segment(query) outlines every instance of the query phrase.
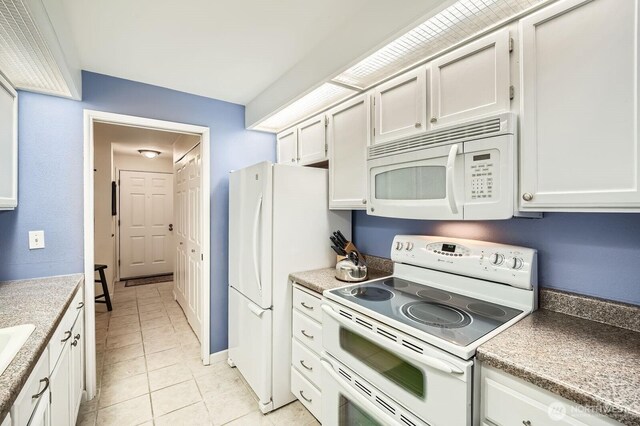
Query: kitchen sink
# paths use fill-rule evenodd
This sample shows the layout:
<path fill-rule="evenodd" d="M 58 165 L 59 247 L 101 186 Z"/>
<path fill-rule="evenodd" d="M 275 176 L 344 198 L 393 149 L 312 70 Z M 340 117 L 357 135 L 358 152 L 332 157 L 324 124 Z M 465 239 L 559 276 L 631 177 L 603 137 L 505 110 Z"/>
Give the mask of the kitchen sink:
<path fill-rule="evenodd" d="M 24 324 L 0 329 L 0 375 L 1 375 L 27 340 L 28 338 L 35 329 L 34 324 Z"/>

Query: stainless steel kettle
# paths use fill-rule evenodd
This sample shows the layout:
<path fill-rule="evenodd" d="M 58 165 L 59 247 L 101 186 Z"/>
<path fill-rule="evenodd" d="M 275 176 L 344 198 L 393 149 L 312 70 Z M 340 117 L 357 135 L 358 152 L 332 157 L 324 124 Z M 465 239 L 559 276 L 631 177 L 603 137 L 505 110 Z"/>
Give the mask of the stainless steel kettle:
<path fill-rule="evenodd" d="M 336 270 L 335 275 L 336 279 L 346 282 L 358 282 L 363 281 L 367 279 L 368 272 L 366 264 L 362 262 L 358 262 L 358 264 L 351 259 L 347 257 L 340 261 L 336 265 Z"/>

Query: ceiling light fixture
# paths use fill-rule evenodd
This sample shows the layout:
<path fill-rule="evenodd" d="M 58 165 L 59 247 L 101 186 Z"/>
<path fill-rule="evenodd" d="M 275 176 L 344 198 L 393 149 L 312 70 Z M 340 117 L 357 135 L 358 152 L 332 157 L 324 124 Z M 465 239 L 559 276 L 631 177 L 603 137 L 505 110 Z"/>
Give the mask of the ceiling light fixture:
<path fill-rule="evenodd" d="M 160 155 L 160 153 L 159 151 L 144 149 L 138 150 L 138 152 L 145 157 L 149 159 L 152 159 Z"/>

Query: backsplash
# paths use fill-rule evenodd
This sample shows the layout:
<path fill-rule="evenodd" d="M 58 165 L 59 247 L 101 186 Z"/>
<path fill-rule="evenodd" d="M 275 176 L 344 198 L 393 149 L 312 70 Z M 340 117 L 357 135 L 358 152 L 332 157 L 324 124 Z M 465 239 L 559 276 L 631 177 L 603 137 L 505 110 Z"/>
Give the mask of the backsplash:
<path fill-rule="evenodd" d="M 539 273 L 540 286 L 611 300 L 640 305 L 640 214 L 562 213 L 547 213 L 543 219 L 513 219 L 501 221 L 468 222 L 404 220 L 369 216 L 362 210 L 353 213 L 353 241 L 363 253 L 388 258 L 393 238 L 398 234 L 434 235 L 481 240 L 530 247 L 538 250 Z"/>

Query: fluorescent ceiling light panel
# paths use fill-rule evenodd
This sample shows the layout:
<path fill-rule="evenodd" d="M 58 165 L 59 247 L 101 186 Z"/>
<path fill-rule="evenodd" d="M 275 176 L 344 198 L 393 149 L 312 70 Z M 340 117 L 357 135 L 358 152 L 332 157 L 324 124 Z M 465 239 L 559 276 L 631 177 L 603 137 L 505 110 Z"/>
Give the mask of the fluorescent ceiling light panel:
<path fill-rule="evenodd" d="M 329 83 L 324 84 L 263 121 L 254 129 L 271 132 L 277 132 L 296 122 L 328 107 L 356 93 L 356 91 L 333 84 Z"/>
<path fill-rule="evenodd" d="M 464 40 L 529 8 L 548 0 L 460 0 L 432 17 L 426 21 L 337 76 L 333 81 L 364 89 L 376 84 L 382 80 L 403 70 Z"/>
<path fill-rule="evenodd" d="M 12 84 L 17 88 L 70 97 L 71 93 L 61 71 L 29 11 L 22 0 L 2 0 L 0 4 L 0 68 Z"/>

